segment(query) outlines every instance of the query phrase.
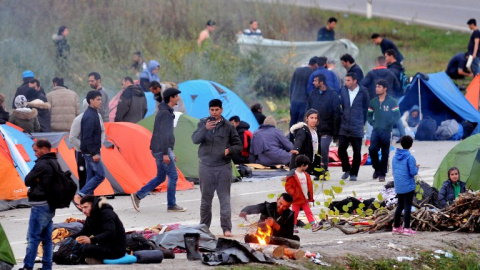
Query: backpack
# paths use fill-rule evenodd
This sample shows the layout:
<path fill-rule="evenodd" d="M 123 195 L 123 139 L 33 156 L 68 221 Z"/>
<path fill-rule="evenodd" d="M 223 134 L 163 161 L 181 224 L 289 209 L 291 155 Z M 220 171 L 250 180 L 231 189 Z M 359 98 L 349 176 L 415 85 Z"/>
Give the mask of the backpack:
<path fill-rule="evenodd" d="M 57 264 L 61 264 L 70 265 L 78 264 L 81 262 L 83 255 L 83 248 L 84 244 L 79 244 L 77 241 L 70 237 L 68 237 L 58 242 L 60 243 L 55 244 L 53 251 L 53 256 L 52 260 Z"/>
<path fill-rule="evenodd" d="M 419 141 L 432 141 L 436 139 L 436 135 L 437 125 L 435 120 L 430 118 L 425 118 L 420 121 L 420 122 L 415 135 L 415 139 Z"/>
<path fill-rule="evenodd" d="M 401 88 L 403 92 L 402 95 L 404 95 L 408 89 L 409 89 L 411 84 L 410 81 L 409 77 L 407 76 L 406 75 L 404 71 L 401 71 L 399 75 L 399 81 Z"/>
<path fill-rule="evenodd" d="M 147 240 L 144 236 L 138 233 L 134 232 L 132 233 L 127 235 L 126 238 L 126 252 L 127 254 L 131 254 L 136 251 L 143 250 L 155 250 L 159 248 L 157 244 L 151 240 Z"/>
<path fill-rule="evenodd" d="M 68 170 L 64 172 L 60 168 L 59 164 L 49 160 L 49 163 L 53 168 L 56 173 L 56 178 L 52 181 L 51 185 L 47 190 L 47 201 L 50 207 L 55 209 L 60 208 L 68 208 L 77 190 L 77 185 L 71 177 L 71 172 Z"/>

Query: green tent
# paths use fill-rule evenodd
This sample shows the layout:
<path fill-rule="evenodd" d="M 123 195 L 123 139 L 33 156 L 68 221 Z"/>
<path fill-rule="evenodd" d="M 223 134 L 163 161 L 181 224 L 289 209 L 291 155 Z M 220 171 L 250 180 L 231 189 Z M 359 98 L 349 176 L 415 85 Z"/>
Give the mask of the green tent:
<path fill-rule="evenodd" d="M 14 255 L 12 250 L 5 232 L 1 224 L 0 225 L 0 269 L 12 269 L 13 267 L 16 263 Z"/>
<path fill-rule="evenodd" d="M 452 167 L 458 167 L 460 172 L 460 180 L 466 183 L 466 188 L 474 190 L 480 190 L 480 183 L 479 179 L 480 175 L 480 134 L 476 134 L 462 141 L 450 150 L 441 163 L 434 177 L 434 181 L 433 186 L 438 189 L 440 189 L 442 185 L 448 178 L 448 170 Z"/>
<path fill-rule="evenodd" d="M 175 139 L 175 154 L 178 158 L 177 166 L 184 175 L 186 179 L 194 183 L 198 183 L 198 170 L 199 166 L 198 161 L 198 145 L 193 144 L 191 136 L 197 127 L 199 120 L 186 114 L 175 112 L 175 127 L 174 131 Z M 155 118 L 154 114 L 136 123 L 142 126 L 153 132 L 153 127 Z M 233 170 L 233 177 L 240 177 L 240 175 L 232 162 Z"/>

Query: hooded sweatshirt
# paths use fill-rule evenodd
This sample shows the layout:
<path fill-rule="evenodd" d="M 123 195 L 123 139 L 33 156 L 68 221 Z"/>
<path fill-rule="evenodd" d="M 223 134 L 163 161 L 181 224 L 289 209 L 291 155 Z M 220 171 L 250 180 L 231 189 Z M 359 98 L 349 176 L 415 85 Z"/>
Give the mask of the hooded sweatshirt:
<path fill-rule="evenodd" d="M 143 119 L 147 111 L 147 102 L 144 91 L 135 85 L 129 85 L 122 94 L 119 100 L 117 107 L 116 115 L 114 121 L 117 122 L 127 122 L 136 123 Z"/>
<path fill-rule="evenodd" d="M 404 194 L 415 190 L 416 186 L 414 176 L 418 174 L 418 169 L 416 166 L 416 161 L 414 157 L 410 154 L 409 150 L 405 149 L 397 149 L 394 156 L 392 160 L 392 169 L 394 178 L 394 182 L 395 192 L 398 194 Z"/>
<path fill-rule="evenodd" d="M 154 81 L 160 82 L 160 77 L 158 76 L 158 72 L 154 74 L 152 73 L 155 69 L 155 68 L 161 66 L 158 62 L 154 60 L 150 60 L 147 66 L 147 69 L 143 70 L 140 75 L 140 84 L 143 91 L 148 92 L 149 90 L 149 84 Z"/>
<path fill-rule="evenodd" d="M 14 110 L 13 109 L 10 115 L 9 122 L 18 126 L 22 128 L 26 133 L 39 132 L 40 130 L 40 125 L 37 117 L 38 113 L 36 109 L 34 107 L 33 109 L 27 108 L 19 108 Z"/>

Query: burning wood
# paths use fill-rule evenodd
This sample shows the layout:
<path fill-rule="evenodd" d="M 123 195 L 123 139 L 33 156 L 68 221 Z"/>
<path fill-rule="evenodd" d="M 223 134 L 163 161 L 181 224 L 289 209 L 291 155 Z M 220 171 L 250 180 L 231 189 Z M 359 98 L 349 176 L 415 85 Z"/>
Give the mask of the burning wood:
<path fill-rule="evenodd" d="M 259 244 L 262 245 L 266 245 L 270 242 L 270 238 L 272 231 L 271 227 L 269 225 L 265 224 L 262 225 L 264 226 L 259 226 L 257 227 L 257 231 L 255 237 L 256 237 Z"/>

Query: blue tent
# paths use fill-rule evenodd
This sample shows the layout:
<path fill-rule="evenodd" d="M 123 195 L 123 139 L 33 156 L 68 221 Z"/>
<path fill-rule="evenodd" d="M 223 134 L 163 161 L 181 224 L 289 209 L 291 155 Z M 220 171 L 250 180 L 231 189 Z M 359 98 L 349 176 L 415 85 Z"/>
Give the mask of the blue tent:
<path fill-rule="evenodd" d="M 144 118 L 146 118 L 149 116 L 154 114 L 155 109 L 156 105 L 156 101 L 152 92 L 145 92 L 145 96 L 147 101 L 147 112 Z"/>
<path fill-rule="evenodd" d="M 414 105 L 419 105 L 423 118 L 428 117 L 433 118 L 439 126 L 442 121 L 449 119 L 456 119 L 460 124 L 463 119 L 474 123 L 480 123 L 480 114 L 463 95 L 446 73 L 442 72 L 427 75 L 417 74 L 412 81 L 411 86 L 400 103 L 400 109 L 402 113 L 408 110 Z M 472 134 L 480 133 L 480 125 L 478 125 Z"/>
<path fill-rule="evenodd" d="M 237 115 L 243 121 L 247 122 L 250 126 L 250 131 L 254 131 L 258 129 L 259 125 L 256 119 L 250 109 L 243 101 L 243 100 L 232 91 L 222 85 L 212 81 L 202 80 L 190 80 L 192 81 L 181 82 L 178 86 L 181 93 L 180 95 L 185 105 L 185 109 L 187 114 L 199 119 L 209 116 L 209 109 L 208 104 L 211 99 L 220 99 L 223 103 L 223 111 L 222 115 L 228 120 L 232 116 Z"/>

